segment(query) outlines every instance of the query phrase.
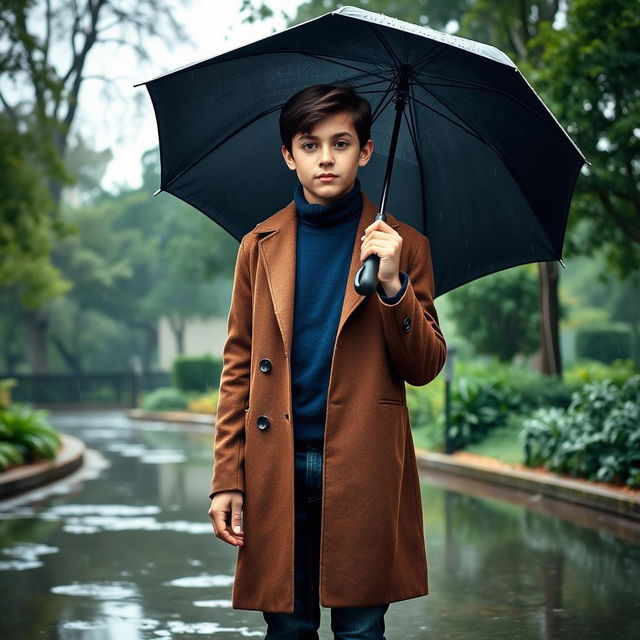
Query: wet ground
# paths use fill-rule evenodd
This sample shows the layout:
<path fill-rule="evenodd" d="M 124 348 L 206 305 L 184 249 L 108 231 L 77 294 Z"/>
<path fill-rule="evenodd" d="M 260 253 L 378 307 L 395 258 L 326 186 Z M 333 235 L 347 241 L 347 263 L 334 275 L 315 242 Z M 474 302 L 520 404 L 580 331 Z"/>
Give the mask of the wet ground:
<path fill-rule="evenodd" d="M 0 637 L 4 640 L 114 640 L 228 638 L 264 637 L 265 627 L 261 612 L 232 610 L 230 599 L 236 550 L 215 537 L 208 517 L 212 427 L 129 421 L 120 412 L 51 413 L 52 421 L 63 431 L 79 437 L 88 445 L 87 464 L 73 476 L 49 486 L 0 503 Z M 640 533 L 620 520 L 574 507 L 542 509 L 536 497 L 520 495 L 508 503 L 509 496 L 470 480 L 425 473 L 422 490 L 431 594 L 392 604 L 386 616 L 387 640 L 432 639 L 519 639 L 624 640 L 638 637 L 640 618 Z M 322 608 L 321 638 L 330 640 L 329 610 Z"/>

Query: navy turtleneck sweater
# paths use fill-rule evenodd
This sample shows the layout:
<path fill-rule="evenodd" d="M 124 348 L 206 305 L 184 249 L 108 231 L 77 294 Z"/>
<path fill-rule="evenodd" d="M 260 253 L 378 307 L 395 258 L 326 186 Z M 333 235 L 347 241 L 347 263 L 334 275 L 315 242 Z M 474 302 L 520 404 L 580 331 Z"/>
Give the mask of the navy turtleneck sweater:
<path fill-rule="evenodd" d="M 319 445 L 323 442 L 328 386 L 334 345 L 355 238 L 362 209 L 361 185 L 357 177 L 353 189 L 331 203 L 324 205 L 307 202 L 300 183 L 295 187 L 294 198 L 297 214 L 296 263 L 296 277 L 291 362 L 294 438 L 297 443 L 307 442 Z M 394 297 L 386 297 L 380 284 L 377 291 L 385 303 L 392 304 L 401 298 L 409 277 L 401 272 L 402 288 Z"/>

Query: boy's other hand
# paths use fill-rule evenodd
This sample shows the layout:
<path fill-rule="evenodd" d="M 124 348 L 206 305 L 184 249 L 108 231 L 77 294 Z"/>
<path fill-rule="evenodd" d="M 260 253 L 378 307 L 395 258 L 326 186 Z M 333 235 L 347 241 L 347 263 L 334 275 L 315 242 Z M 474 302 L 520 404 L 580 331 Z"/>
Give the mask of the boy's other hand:
<path fill-rule="evenodd" d="M 403 239 L 392 227 L 382 220 L 376 220 L 365 228 L 365 235 L 361 237 L 360 261 L 364 262 L 368 256 L 374 253 L 379 256 L 378 280 L 382 283 L 386 290 L 392 289 L 392 293 L 386 295 L 393 295 L 393 291 L 398 291 L 401 287 L 401 282 L 399 274 L 399 268 Z"/>
<path fill-rule="evenodd" d="M 216 537 L 234 546 L 242 546 L 244 543 L 244 533 L 242 530 L 241 516 L 243 504 L 243 492 L 238 490 L 232 490 L 219 492 L 213 496 L 208 513 L 212 523 Z"/>

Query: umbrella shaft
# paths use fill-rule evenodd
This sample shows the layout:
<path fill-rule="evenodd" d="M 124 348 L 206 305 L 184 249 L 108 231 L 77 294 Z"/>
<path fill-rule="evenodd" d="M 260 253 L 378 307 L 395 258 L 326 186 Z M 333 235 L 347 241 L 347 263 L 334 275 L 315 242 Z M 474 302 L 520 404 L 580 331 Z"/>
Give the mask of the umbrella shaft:
<path fill-rule="evenodd" d="M 379 219 L 386 220 L 386 216 L 385 211 L 387 203 L 388 193 L 394 161 L 397 143 L 402 116 L 406 105 L 409 87 L 409 75 L 408 68 L 402 67 L 400 74 L 400 78 L 395 99 L 394 97 L 396 111 L 388 158 L 383 185 L 383 188 L 379 212 L 374 219 Z"/>

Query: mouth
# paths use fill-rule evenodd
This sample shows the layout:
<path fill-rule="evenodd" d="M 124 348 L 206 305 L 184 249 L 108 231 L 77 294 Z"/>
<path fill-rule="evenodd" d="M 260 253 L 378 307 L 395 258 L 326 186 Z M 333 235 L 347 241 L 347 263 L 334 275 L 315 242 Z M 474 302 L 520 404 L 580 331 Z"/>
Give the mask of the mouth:
<path fill-rule="evenodd" d="M 338 177 L 334 174 L 322 174 L 317 177 L 317 179 L 324 182 L 324 181 L 328 182 Z"/>

